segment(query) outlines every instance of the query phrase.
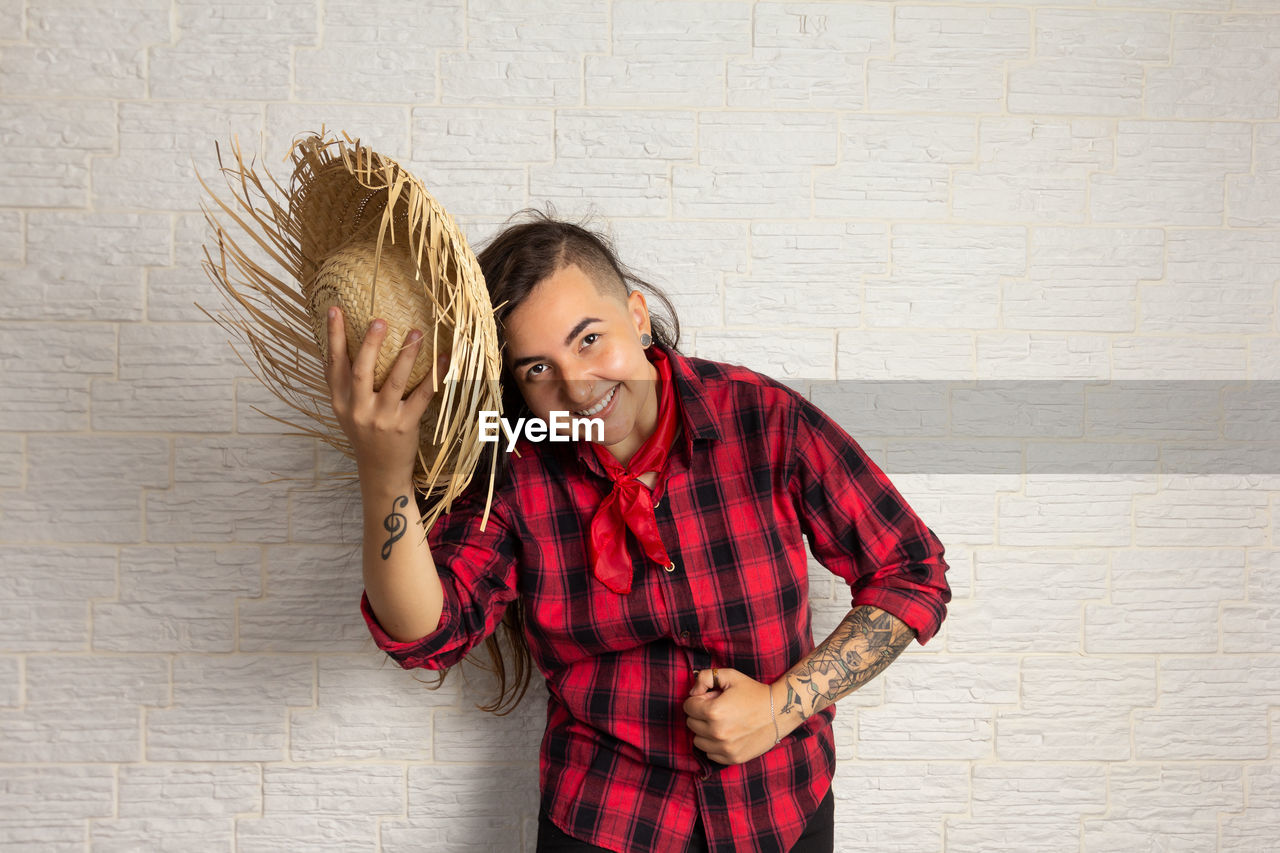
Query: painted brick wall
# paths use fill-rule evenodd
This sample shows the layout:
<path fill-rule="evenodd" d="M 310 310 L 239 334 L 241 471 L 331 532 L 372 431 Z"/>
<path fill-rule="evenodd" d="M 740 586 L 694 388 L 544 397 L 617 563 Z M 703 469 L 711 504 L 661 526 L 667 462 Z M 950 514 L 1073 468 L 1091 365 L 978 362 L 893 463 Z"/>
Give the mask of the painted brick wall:
<path fill-rule="evenodd" d="M 213 143 L 235 134 L 277 172 L 292 136 L 321 126 L 346 130 L 411 165 L 480 243 L 516 208 L 553 202 L 562 215 L 597 214 L 631 263 L 675 294 L 691 354 L 740 362 L 804 386 L 864 444 L 948 547 L 954 597 L 944 630 L 838 706 L 837 849 L 975 852 L 1271 851 L 1280 846 L 1280 771 L 1273 738 L 1280 721 L 1280 597 L 1266 572 L 1280 570 L 1280 468 L 1266 452 L 1280 403 L 1270 385 L 1219 387 L 1214 383 L 1280 379 L 1280 6 L 1273 0 L 954 0 L 950 3 L 524 0 L 0 0 L 0 843 L 3 850 L 532 851 L 543 687 L 507 719 L 475 711 L 488 685 L 454 678 L 432 693 L 375 651 L 359 617 L 359 495 L 326 479 L 342 460 L 258 413 L 280 411 L 193 302 L 218 303 L 198 264 L 205 231 L 193 168 L 213 172 Z M 813 564 L 818 640 L 846 611 L 847 593 Z M 1009 395 L 982 396 L 998 380 L 1016 380 Z"/>

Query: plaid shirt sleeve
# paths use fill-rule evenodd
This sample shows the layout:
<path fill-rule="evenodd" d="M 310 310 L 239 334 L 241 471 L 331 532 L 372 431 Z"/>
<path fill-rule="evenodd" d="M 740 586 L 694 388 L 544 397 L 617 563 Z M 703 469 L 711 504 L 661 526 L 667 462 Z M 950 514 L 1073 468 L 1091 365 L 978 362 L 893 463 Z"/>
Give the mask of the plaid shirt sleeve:
<path fill-rule="evenodd" d="M 813 554 L 823 565 L 851 585 L 853 606 L 872 605 L 892 614 L 916 631 L 921 646 L 934 636 L 944 619 L 951 594 L 945 575 L 944 546 L 908 505 L 883 472 L 848 433 L 813 404 L 797 395 L 789 487 Z"/>
<path fill-rule="evenodd" d="M 495 494 L 485 529 L 481 530 L 484 495 L 467 491 L 435 524 L 428 535 L 428 544 L 444 594 L 441 620 L 435 631 L 415 641 L 400 642 L 387 635 L 373 613 L 366 595 L 362 594 L 361 611 L 377 646 L 406 669 L 419 667 L 436 670 L 456 665 L 469 652 L 496 630 L 508 606 L 517 596 L 516 578 L 517 542 L 507 509 L 499 494 Z"/>

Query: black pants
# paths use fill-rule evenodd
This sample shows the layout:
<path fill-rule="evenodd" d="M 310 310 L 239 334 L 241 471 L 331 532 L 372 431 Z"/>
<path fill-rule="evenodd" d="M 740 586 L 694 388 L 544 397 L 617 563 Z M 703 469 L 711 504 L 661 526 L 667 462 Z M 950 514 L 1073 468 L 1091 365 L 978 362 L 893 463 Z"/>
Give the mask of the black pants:
<path fill-rule="evenodd" d="M 831 853 L 834 849 L 834 798 L 830 789 L 827 794 L 807 823 L 802 835 L 789 853 Z M 570 837 L 552 823 L 545 813 L 540 810 L 536 853 L 607 853 L 606 849 Z M 707 845 L 700 817 L 687 853 L 705 853 Z"/>

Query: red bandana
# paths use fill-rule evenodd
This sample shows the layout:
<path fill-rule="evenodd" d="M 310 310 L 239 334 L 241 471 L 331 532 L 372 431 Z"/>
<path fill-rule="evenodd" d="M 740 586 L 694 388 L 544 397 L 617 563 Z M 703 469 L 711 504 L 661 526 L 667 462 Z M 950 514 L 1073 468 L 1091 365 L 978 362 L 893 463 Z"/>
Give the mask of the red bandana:
<path fill-rule="evenodd" d="M 633 567 L 627 553 L 626 532 L 630 528 L 649 558 L 665 567 L 671 562 L 659 535 L 650 490 L 636 478 L 641 473 L 662 470 L 678 426 L 678 410 L 668 358 L 658 346 L 646 349 L 646 356 L 657 369 L 658 418 L 654 432 L 634 454 L 625 468 L 603 445 L 591 443 L 592 450 L 615 485 L 605 498 L 592 520 L 589 541 L 589 556 L 595 576 L 615 593 L 628 594 L 631 590 Z"/>

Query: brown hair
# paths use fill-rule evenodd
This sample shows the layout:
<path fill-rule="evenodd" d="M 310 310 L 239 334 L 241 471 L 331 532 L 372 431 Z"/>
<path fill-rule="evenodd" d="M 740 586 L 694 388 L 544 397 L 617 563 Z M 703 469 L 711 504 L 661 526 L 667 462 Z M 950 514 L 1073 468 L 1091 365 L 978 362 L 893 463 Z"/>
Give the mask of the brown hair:
<path fill-rule="evenodd" d="M 494 237 L 477 256 L 495 312 L 500 347 L 505 346 L 505 321 L 541 282 L 565 266 L 578 265 L 603 292 L 612 290 L 624 299 L 630 290 L 639 289 L 661 309 L 650 313 L 651 335 L 656 343 L 676 351 L 681 330 L 673 304 L 663 292 L 620 262 L 608 237 L 579 224 L 556 219 L 553 207 L 544 212 L 528 207 L 507 220 L 523 216 L 529 220 L 509 226 Z M 478 708 L 503 716 L 516 708 L 528 689 L 533 667 L 525 637 L 524 599 L 518 598 L 508 606 L 499 629 L 484 642 L 488 665 L 477 660 L 474 650 L 465 661 L 494 674 L 498 682 L 497 697 L 491 702 Z M 527 407 L 504 365 L 502 379 L 504 413 L 523 413 Z M 505 454 L 497 443 L 488 445 L 489 451 L 498 454 L 499 481 L 505 478 Z M 476 470 L 484 470 L 491 460 L 482 459 Z M 438 688 L 449 670 L 439 672 Z"/>

